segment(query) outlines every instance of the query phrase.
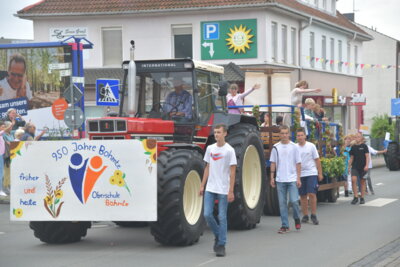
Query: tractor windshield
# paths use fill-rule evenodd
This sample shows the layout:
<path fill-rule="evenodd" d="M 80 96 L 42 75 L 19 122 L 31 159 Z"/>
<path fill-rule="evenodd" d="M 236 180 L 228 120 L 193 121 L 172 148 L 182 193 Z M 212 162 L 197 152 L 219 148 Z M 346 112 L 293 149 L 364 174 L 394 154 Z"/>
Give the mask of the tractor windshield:
<path fill-rule="evenodd" d="M 138 108 L 140 117 L 157 118 L 170 119 L 178 121 L 191 121 L 193 117 L 193 93 L 192 72 L 188 71 L 184 72 L 156 72 L 138 73 L 137 79 L 137 83 L 139 95 L 139 104 Z"/>

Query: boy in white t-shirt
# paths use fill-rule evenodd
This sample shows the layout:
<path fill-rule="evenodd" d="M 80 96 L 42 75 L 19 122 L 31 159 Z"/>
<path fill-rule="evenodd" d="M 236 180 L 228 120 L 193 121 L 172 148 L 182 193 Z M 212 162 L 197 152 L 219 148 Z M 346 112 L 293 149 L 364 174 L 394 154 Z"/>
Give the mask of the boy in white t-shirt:
<path fill-rule="evenodd" d="M 301 185 L 300 177 L 301 169 L 301 161 L 299 151 L 297 147 L 289 138 L 289 127 L 285 125 L 280 127 L 280 142 L 274 145 L 273 149 L 272 149 L 270 158 L 271 164 L 270 168 L 271 172 L 271 178 L 270 183 L 273 188 L 277 187 L 278 196 L 282 225 L 278 232 L 282 234 L 289 232 L 287 197 L 289 193 L 289 200 L 293 208 L 293 217 L 295 221 L 295 228 L 299 231 L 301 227 L 299 205 L 298 203 L 299 195 L 298 189 Z M 276 178 L 274 178 L 275 171 L 276 169 Z"/>
<path fill-rule="evenodd" d="M 229 144 L 224 141 L 227 134 L 227 127 L 223 124 L 219 124 L 214 127 L 214 135 L 216 142 L 215 144 L 208 146 L 203 160 L 207 163 L 204 172 L 203 179 L 200 190 L 200 195 L 204 195 L 204 216 L 215 236 L 214 246 L 213 248 L 216 253 L 216 256 L 225 256 L 225 249 L 227 229 L 227 214 L 228 202 L 232 202 L 234 199 L 234 190 L 235 174 L 237 162 L 235 152 L 233 148 Z M 214 210 L 215 200 L 218 200 L 218 219 L 219 223 L 215 220 L 213 212 Z M 205 188 L 206 182 L 207 183 L 206 190 Z"/>
<path fill-rule="evenodd" d="M 316 196 L 318 189 L 318 181 L 321 181 L 323 179 L 322 170 L 321 164 L 318 152 L 314 144 L 306 141 L 306 134 L 304 128 L 300 128 L 297 132 L 297 146 L 299 150 L 301 161 L 301 186 L 299 189 L 299 193 L 300 195 L 302 212 L 303 214 L 302 223 L 306 223 L 309 221 L 308 212 L 308 202 L 310 203 L 311 213 L 311 219 L 314 225 L 318 225 L 319 223 L 316 214 L 317 204 L 317 200 Z"/>

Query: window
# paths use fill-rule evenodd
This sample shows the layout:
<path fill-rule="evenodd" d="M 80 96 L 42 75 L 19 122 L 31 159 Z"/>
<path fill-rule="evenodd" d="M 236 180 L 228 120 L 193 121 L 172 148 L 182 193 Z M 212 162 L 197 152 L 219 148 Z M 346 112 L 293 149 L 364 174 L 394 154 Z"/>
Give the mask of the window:
<path fill-rule="evenodd" d="M 193 56 L 192 41 L 192 26 L 190 25 L 173 25 L 172 27 L 173 39 L 173 57 L 178 58 L 192 58 Z"/>
<path fill-rule="evenodd" d="M 196 70 L 196 78 L 198 86 L 198 112 L 199 112 L 198 116 L 201 124 L 207 124 L 212 113 L 216 110 L 218 106 L 222 106 L 223 98 L 218 95 L 218 84 L 221 79 L 221 74 L 207 72 L 200 70 Z"/>
<path fill-rule="evenodd" d="M 120 66 L 122 62 L 122 27 L 111 27 L 109 28 L 102 28 L 102 45 L 103 49 L 102 53 L 103 57 L 103 66 Z"/>
<path fill-rule="evenodd" d="M 357 74 L 358 60 L 358 47 L 356 46 L 354 46 L 354 64 L 355 62 L 354 67 L 354 74 Z"/>
<path fill-rule="evenodd" d="M 350 55 L 351 51 L 351 47 L 349 43 L 347 45 L 347 65 L 348 63 L 347 68 L 347 73 L 350 73 L 350 59 L 351 59 Z"/>
<path fill-rule="evenodd" d="M 326 56 L 326 36 L 322 36 L 322 48 L 321 46 L 322 52 L 321 56 L 323 60 L 321 60 L 322 69 L 326 70 L 326 62 L 327 64 L 326 59 L 327 59 Z"/>
<path fill-rule="evenodd" d="M 271 50 L 272 57 L 272 61 L 276 62 L 277 60 L 277 51 L 278 47 L 277 40 L 278 36 L 277 35 L 277 24 L 276 22 L 272 22 L 271 29 L 271 33 L 272 51 Z"/>
<path fill-rule="evenodd" d="M 330 58 L 331 56 L 330 60 L 332 60 L 328 63 L 330 63 L 331 72 L 332 71 L 336 70 L 334 69 L 335 63 L 335 49 L 334 44 L 335 46 L 334 38 L 331 38 L 330 41 L 330 45 L 331 53 Z"/>
<path fill-rule="evenodd" d="M 282 37 L 281 35 L 282 41 L 282 61 L 283 63 L 287 63 L 287 27 L 286 25 L 282 25 Z"/>
<path fill-rule="evenodd" d="M 291 63 L 294 65 L 296 65 L 297 53 L 297 32 L 295 28 L 291 28 L 291 61 L 292 59 Z"/>
<path fill-rule="evenodd" d="M 338 62 L 339 60 L 338 67 L 338 71 L 341 72 L 342 72 L 342 63 L 343 65 L 342 58 L 342 42 L 340 39 L 338 42 Z"/>
<path fill-rule="evenodd" d="M 313 69 L 315 65 L 314 63 L 315 61 L 314 62 L 315 56 L 315 45 L 314 38 L 315 40 L 314 33 L 315 32 L 310 32 L 310 52 L 309 50 L 310 58 L 310 65 Z"/>

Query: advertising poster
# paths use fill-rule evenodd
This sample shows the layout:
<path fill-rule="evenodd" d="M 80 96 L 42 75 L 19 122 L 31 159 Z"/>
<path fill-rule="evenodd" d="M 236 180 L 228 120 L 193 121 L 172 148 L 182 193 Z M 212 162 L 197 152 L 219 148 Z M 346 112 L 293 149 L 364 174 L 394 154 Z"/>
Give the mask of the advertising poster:
<path fill-rule="evenodd" d="M 32 48 L 0 48 L 0 117 L 7 120 L 7 111 L 11 108 L 15 108 L 18 114 L 27 122 L 32 122 L 36 127 L 36 133 L 46 130 L 45 137 L 50 139 L 53 137 L 69 137 L 71 134 L 63 119 L 62 112 L 54 113 L 52 109 L 59 110 L 62 97 L 65 90 L 69 88 L 70 84 L 72 69 L 71 49 L 69 45 L 60 47 Z M 56 101 L 56 107 L 52 106 Z"/>
<path fill-rule="evenodd" d="M 104 221 L 155 221 L 157 217 L 157 184 L 156 153 L 157 149 L 156 140 L 146 140 L 56 141 L 24 142 L 13 142 L 11 148 L 11 191 L 10 216 L 11 220 L 24 221 Z"/>

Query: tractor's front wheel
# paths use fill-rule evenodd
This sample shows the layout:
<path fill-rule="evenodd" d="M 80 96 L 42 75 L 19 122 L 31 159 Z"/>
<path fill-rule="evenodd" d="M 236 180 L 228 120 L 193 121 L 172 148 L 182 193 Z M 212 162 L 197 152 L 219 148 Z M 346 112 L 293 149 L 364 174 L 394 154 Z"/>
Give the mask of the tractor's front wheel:
<path fill-rule="evenodd" d="M 85 222 L 78 222 L 62 221 L 58 222 L 46 221 L 31 221 L 29 225 L 34 232 L 34 236 L 39 239 L 43 242 L 53 244 L 58 244 L 71 243 L 80 241 L 82 237 L 85 237 L 87 233 L 87 229 L 91 227 L 91 222 L 83 221 Z"/>
<path fill-rule="evenodd" d="M 184 246 L 193 244 L 198 241 L 203 231 L 205 224 L 203 213 L 203 197 L 199 195 L 204 168 L 204 165 L 201 154 L 196 151 L 183 149 L 177 150 L 162 151 L 158 158 L 158 218 L 157 222 L 151 224 L 151 232 L 157 242 L 166 245 Z"/>
<path fill-rule="evenodd" d="M 386 156 L 387 167 L 392 171 L 395 171 L 400 169 L 400 158 L 399 160 L 400 155 L 400 151 L 399 144 L 395 142 L 391 142 L 388 146 Z"/>

